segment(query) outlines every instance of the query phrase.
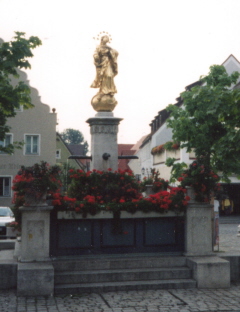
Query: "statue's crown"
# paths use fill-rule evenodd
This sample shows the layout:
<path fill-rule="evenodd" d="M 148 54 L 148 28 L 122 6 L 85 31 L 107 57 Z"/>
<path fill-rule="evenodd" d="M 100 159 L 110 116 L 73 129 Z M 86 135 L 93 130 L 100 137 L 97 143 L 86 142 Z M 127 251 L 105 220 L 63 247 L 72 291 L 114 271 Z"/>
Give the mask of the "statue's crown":
<path fill-rule="evenodd" d="M 98 41 L 99 39 L 100 41 L 101 37 L 105 35 L 109 37 L 109 43 L 111 43 L 112 39 L 110 34 L 107 32 L 103 31 L 101 32 L 95 37 L 93 37 L 93 39 Z"/>

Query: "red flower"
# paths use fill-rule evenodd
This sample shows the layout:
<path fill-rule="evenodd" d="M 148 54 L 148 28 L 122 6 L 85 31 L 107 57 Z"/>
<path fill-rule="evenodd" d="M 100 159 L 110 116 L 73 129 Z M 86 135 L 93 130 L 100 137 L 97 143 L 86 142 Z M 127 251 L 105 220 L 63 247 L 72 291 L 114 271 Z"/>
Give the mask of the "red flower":
<path fill-rule="evenodd" d="M 74 202 L 72 203 L 76 202 L 76 198 L 72 198 L 65 196 L 63 198 L 64 201 Z"/>
<path fill-rule="evenodd" d="M 95 197 L 95 196 L 88 195 L 84 197 L 84 201 L 85 199 L 87 202 L 92 204 L 96 202 Z"/>
<path fill-rule="evenodd" d="M 52 205 L 55 206 L 60 206 L 61 205 L 61 201 L 58 199 L 54 199 L 56 200 L 52 200 Z"/>

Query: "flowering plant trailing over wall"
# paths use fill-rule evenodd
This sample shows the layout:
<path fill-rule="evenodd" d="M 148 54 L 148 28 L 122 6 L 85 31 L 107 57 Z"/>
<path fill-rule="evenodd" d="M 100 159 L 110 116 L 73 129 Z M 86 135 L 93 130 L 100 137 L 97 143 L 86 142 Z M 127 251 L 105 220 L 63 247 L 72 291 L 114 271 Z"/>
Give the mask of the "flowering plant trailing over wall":
<path fill-rule="evenodd" d="M 204 163 L 204 157 L 196 160 L 191 163 L 188 169 L 183 170 L 182 174 L 178 179 L 182 187 L 190 186 L 194 188 L 195 194 L 195 200 L 201 202 L 209 202 L 210 200 L 211 192 L 217 191 L 219 188 L 219 183 L 220 177 L 208 166 Z"/>
<path fill-rule="evenodd" d="M 70 177 L 71 179 L 71 183 L 68 192 L 68 196 L 62 195 L 58 192 L 54 194 L 52 203 L 57 210 L 63 210 L 70 209 L 83 214 L 84 218 L 89 213 L 93 215 L 101 210 L 112 211 L 115 216 L 119 215 L 120 211 L 127 211 L 133 213 L 139 210 L 141 211 L 148 212 L 152 211 L 165 212 L 169 210 L 178 211 L 184 211 L 186 204 L 189 199 L 186 195 L 186 190 L 182 188 L 170 188 L 169 186 L 170 191 L 162 190 L 148 198 L 144 198 L 140 192 L 140 184 L 136 181 L 132 172 L 128 170 L 123 171 L 119 170 L 113 173 L 110 168 L 107 172 L 104 172 L 94 170 L 86 173 L 80 170 L 76 170 L 72 169 Z"/>
<path fill-rule="evenodd" d="M 151 153 L 153 155 L 160 154 L 164 152 L 165 150 L 172 151 L 178 150 L 180 148 L 180 144 L 175 142 L 169 141 L 164 144 L 156 146 L 157 147 L 152 148 Z"/>
<path fill-rule="evenodd" d="M 160 145 L 157 146 L 152 148 L 151 153 L 153 155 L 160 154 L 164 152 L 165 151 L 164 144 Z"/>
<path fill-rule="evenodd" d="M 170 142 L 167 142 L 164 144 L 164 148 L 169 151 L 175 151 L 179 149 L 180 148 L 180 144 L 172 141 L 168 141 Z"/>

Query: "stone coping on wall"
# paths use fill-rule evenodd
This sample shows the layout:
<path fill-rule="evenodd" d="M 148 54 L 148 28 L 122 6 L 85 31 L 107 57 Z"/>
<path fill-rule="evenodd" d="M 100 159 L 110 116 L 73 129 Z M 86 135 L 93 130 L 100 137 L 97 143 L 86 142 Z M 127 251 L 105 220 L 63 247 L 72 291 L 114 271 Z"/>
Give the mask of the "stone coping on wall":
<path fill-rule="evenodd" d="M 53 206 L 43 205 L 34 205 L 36 206 L 32 205 L 34 206 L 22 206 L 18 208 L 22 211 L 27 211 L 25 212 L 30 211 L 28 212 L 35 211 L 39 212 L 42 211 L 49 211 L 53 210 L 54 207 Z"/>
<path fill-rule="evenodd" d="M 138 211 L 134 213 L 133 214 L 126 211 L 121 211 L 121 219 L 125 219 L 144 218 L 149 218 L 170 217 L 180 217 L 184 216 L 184 213 L 180 213 L 176 214 L 175 212 L 171 211 L 169 211 L 165 213 L 149 212 L 145 213 L 141 211 Z M 83 218 L 82 214 L 77 213 L 74 211 L 58 211 L 57 216 L 58 219 L 83 219 Z M 113 218 L 113 212 L 109 211 L 101 211 L 96 214 L 97 215 L 92 215 L 88 214 L 86 219 L 109 219 Z"/>

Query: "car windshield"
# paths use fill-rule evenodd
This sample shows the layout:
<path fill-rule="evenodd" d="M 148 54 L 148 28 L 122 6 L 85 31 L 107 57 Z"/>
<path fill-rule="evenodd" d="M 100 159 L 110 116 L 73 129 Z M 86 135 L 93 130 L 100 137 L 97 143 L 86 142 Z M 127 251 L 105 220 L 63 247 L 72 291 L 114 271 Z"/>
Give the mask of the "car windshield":
<path fill-rule="evenodd" d="M 14 216 L 13 215 L 13 214 L 10 208 L 6 207 L 0 207 L 0 217 Z"/>

